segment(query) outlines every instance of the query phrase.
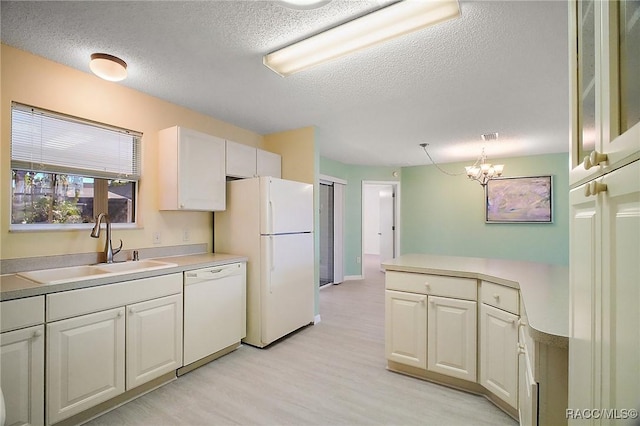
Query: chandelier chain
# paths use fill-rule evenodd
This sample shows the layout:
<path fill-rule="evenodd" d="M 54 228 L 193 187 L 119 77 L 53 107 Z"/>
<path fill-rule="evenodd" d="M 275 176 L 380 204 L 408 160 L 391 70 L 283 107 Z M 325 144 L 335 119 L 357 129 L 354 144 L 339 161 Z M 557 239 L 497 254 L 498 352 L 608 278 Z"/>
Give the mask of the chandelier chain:
<path fill-rule="evenodd" d="M 456 173 L 452 173 L 445 170 L 440 167 L 432 158 L 428 152 L 426 148 L 428 145 L 428 143 L 423 143 L 419 145 L 422 147 L 425 152 L 427 156 L 434 166 L 443 173 L 450 176 L 456 176 L 465 175 L 466 173 L 467 172 Z"/>

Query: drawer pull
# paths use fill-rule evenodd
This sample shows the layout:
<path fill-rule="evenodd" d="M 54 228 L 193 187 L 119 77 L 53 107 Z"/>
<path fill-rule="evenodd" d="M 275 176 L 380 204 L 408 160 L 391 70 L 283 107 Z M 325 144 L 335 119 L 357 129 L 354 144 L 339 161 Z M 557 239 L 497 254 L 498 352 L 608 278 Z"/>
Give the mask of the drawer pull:
<path fill-rule="evenodd" d="M 499 294 L 494 294 L 493 297 L 496 301 L 497 302 L 499 302 L 500 296 Z"/>
<path fill-rule="evenodd" d="M 41 330 L 38 330 L 34 331 L 34 332 L 32 336 L 34 339 L 39 337 L 42 336 L 42 332 Z"/>
<path fill-rule="evenodd" d="M 135 309 L 132 307 L 129 308 L 129 313 L 132 314 L 136 313 L 135 312 Z"/>
<path fill-rule="evenodd" d="M 118 311 L 117 316 L 119 318 L 123 316 L 123 315 L 122 311 Z"/>

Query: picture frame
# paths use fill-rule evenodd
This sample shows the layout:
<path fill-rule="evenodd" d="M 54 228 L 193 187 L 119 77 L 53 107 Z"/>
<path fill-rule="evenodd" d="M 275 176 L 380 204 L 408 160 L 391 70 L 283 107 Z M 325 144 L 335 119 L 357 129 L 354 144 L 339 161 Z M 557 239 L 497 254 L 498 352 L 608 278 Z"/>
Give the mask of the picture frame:
<path fill-rule="evenodd" d="M 551 175 L 542 175 L 544 176 L 514 177 L 495 178 L 488 181 L 485 187 L 485 223 L 553 223 L 553 179 Z"/>

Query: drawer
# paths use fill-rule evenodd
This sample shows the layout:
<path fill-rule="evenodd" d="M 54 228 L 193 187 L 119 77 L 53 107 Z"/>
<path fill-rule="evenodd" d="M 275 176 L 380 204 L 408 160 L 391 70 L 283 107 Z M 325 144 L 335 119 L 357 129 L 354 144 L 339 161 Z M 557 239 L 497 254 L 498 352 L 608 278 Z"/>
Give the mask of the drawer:
<path fill-rule="evenodd" d="M 183 285 L 182 273 L 171 274 L 123 282 L 51 294 L 47 296 L 47 321 L 53 321 L 119 307 L 138 302 L 175 294 L 182 293 Z"/>
<path fill-rule="evenodd" d="M 462 278 L 456 277 L 392 271 L 386 271 L 386 289 L 422 294 L 447 297 L 470 300 L 477 300 L 477 280 L 469 278 Z"/>
<path fill-rule="evenodd" d="M 35 296 L 26 298 L 0 302 L 0 331 L 3 332 L 27 327 L 44 323 L 44 296 Z"/>
<path fill-rule="evenodd" d="M 482 281 L 480 290 L 482 303 L 484 303 L 509 312 L 519 315 L 519 301 L 518 290 L 513 288 L 485 281 Z"/>

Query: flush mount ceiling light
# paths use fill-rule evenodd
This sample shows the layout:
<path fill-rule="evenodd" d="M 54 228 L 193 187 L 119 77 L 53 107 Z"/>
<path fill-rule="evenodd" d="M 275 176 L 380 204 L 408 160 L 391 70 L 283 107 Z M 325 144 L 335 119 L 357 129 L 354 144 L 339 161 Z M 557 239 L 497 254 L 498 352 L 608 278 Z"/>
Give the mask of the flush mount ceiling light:
<path fill-rule="evenodd" d="M 284 6 L 288 8 L 294 9 L 307 10 L 319 8 L 330 2 L 332 0 L 280 0 L 279 3 Z"/>
<path fill-rule="evenodd" d="M 91 55 L 90 68 L 92 72 L 101 78 L 110 81 L 119 81 L 124 80 L 127 76 L 127 65 L 125 61 L 115 56 L 103 53 L 95 53 Z"/>
<path fill-rule="evenodd" d="M 263 57 L 263 64 L 282 76 L 287 76 L 362 49 L 459 16 L 461 11 L 457 0 L 403 0 L 353 20 L 271 53 Z"/>

